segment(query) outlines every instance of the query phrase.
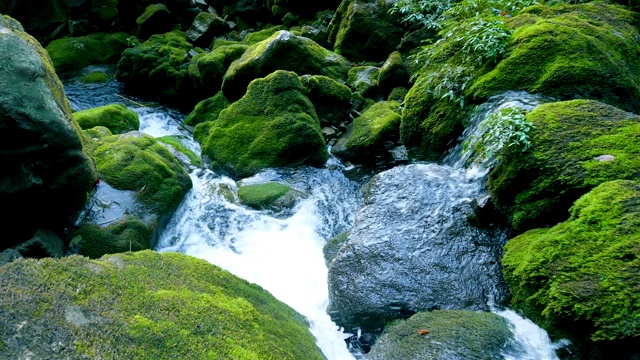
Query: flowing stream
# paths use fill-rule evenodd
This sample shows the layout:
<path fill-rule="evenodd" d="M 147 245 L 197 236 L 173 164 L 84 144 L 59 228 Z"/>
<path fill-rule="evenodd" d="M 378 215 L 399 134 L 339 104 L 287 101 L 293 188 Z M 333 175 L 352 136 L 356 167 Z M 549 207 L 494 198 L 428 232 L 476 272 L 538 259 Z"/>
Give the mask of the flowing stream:
<path fill-rule="evenodd" d="M 230 178 L 205 169 L 194 169 L 190 175 L 194 185 L 162 233 L 156 251 L 177 251 L 204 259 L 266 289 L 276 297 L 307 317 L 318 344 L 328 359 L 335 360 L 362 358 L 362 354 L 348 349 L 344 339 L 352 334 L 344 334 L 330 318 L 326 311 L 328 305 L 327 270 L 322 249 L 327 240 L 352 227 L 356 214 L 363 205 L 363 197 L 359 188 L 364 184 L 347 179 L 341 170 L 345 167 L 336 159 L 332 157 L 323 169 L 309 168 L 268 170 L 250 178 L 241 180 L 245 184 L 279 181 L 305 193 L 306 197 L 292 209 L 278 213 L 248 209 L 237 202 L 237 183 Z M 166 107 L 130 102 L 119 96 L 121 89 L 117 81 L 99 85 L 84 85 L 71 78 L 64 81 L 67 94 L 74 111 L 114 103 L 124 103 L 140 115 L 141 130 L 153 136 L 180 135 L 188 147 L 199 153 L 199 146 L 179 124 L 185 116 Z M 544 331 L 512 311 L 495 309 L 495 313 L 506 318 L 514 331 L 514 342 L 503 352 L 504 360 L 555 359 L 554 347 Z M 523 93 L 508 93 L 501 97 L 495 98 L 481 107 L 464 137 L 476 130 L 478 121 L 495 109 L 514 105 L 531 108 L 543 100 Z M 444 166 L 453 168 L 455 173 L 465 171 L 479 182 L 483 180 L 487 170 L 474 163 L 468 170 L 468 159 L 460 157 L 461 149 L 454 149 L 444 162 Z M 483 186 L 479 186 L 478 198 L 486 191 Z"/>

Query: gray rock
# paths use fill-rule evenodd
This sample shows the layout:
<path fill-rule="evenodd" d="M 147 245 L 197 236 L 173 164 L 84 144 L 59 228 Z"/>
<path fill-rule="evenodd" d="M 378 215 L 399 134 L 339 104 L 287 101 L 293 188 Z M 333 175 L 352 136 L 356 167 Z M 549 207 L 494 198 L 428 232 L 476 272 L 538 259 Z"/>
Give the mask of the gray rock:
<path fill-rule="evenodd" d="M 22 258 L 22 255 L 17 251 L 13 249 L 7 249 L 2 252 L 0 252 L 0 267 L 9 263 L 15 260 Z"/>

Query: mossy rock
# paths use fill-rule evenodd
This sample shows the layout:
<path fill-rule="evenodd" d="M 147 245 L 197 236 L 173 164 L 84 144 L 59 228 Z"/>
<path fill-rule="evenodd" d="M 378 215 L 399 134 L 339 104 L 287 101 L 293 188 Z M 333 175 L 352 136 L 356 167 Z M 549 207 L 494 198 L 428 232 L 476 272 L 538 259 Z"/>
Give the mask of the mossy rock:
<path fill-rule="evenodd" d="M 111 77 L 107 74 L 101 71 L 95 71 L 88 74 L 84 75 L 78 79 L 81 83 L 90 84 L 97 84 L 106 83 L 110 81 L 111 81 Z"/>
<path fill-rule="evenodd" d="M 567 211 L 574 201 L 594 187 L 604 182 L 617 179 L 635 179 L 640 171 L 640 117 L 605 104 L 586 100 L 574 100 L 540 105 L 525 117 L 536 127 L 530 132 L 531 146 L 530 151 L 509 153 L 489 175 L 488 186 L 497 208 L 507 216 L 515 231 L 519 233 L 529 229 L 550 226 L 567 219 Z"/>
<path fill-rule="evenodd" d="M 306 90 L 295 73 L 284 71 L 277 71 L 263 79 L 256 79 L 250 84 L 246 95 L 222 111 L 216 121 L 199 124 L 194 132 L 201 135 L 197 138 L 202 145 L 202 153 L 238 177 L 251 176 L 265 168 L 300 165 L 322 166 L 327 161 L 328 155 L 314 107 L 306 95 Z"/>
<path fill-rule="evenodd" d="M 230 105 L 229 101 L 222 92 L 218 92 L 217 94 L 198 103 L 193 110 L 184 121 L 184 125 L 194 126 L 200 123 L 213 121 L 217 119 L 221 111 Z"/>
<path fill-rule="evenodd" d="M 400 103 L 396 101 L 387 102 L 383 101 L 374 104 L 353 121 L 353 130 L 346 139 L 343 144 L 337 144 L 332 151 L 335 154 L 357 162 L 370 162 L 374 160 L 375 155 L 385 151 L 385 143 L 398 141 L 399 135 L 399 129 L 401 121 L 400 108 Z"/>
<path fill-rule="evenodd" d="M 181 165 L 169 151 L 151 136 L 137 132 L 132 132 L 122 135 L 115 135 L 101 139 L 94 152 L 99 176 L 116 189 L 137 191 L 136 198 L 147 207 L 150 212 L 159 215 L 170 215 L 177 207 L 186 193 L 192 186 L 191 180 Z"/>
<path fill-rule="evenodd" d="M 470 94 L 475 100 L 484 99 L 507 90 L 524 90 L 531 93 L 541 93 L 561 100 L 576 99 L 595 99 L 631 111 L 640 111 L 640 47 L 638 30 L 632 25 L 636 22 L 634 13 L 620 6 L 594 2 L 574 5 L 561 4 L 551 7 L 540 5 L 527 8 L 508 22 L 514 30 L 509 47 L 501 62 L 491 71 L 477 80 L 470 88 Z"/>
<path fill-rule="evenodd" d="M 442 157 L 452 144 L 462 133 L 464 129 L 464 123 L 470 108 L 468 107 L 463 108 L 459 105 L 446 99 L 434 99 L 432 95 L 428 94 L 424 82 L 418 79 L 404 99 L 404 106 L 402 112 L 402 120 L 400 128 L 400 140 L 410 151 L 414 158 L 429 160 L 436 160 Z"/>
<path fill-rule="evenodd" d="M 457 359 L 480 360 L 492 360 L 502 358 L 502 351 L 513 338 L 506 319 L 492 313 L 451 310 L 435 310 L 418 313 L 406 320 L 399 320 L 388 326 L 367 355 L 367 359 L 376 360 L 424 359 L 442 360 Z"/>
<path fill-rule="evenodd" d="M 640 266 L 640 183 L 636 181 L 616 180 L 601 184 L 577 200 L 570 211 L 570 219 L 551 228 L 531 230 L 510 240 L 506 245 L 502 262 L 504 276 L 512 292 L 512 306 L 557 335 L 574 338 L 590 347 L 607 349 L 598 358 L 633 358 L 620 355 L 629 350 L 637 354 L 640 337 L 640 278 L 637 273 Z"/>
<path fill-rule="evenodd" d="M 177 253 L 160 253 L 148 251 L 113 255 L 94 260 L 79 256 L 72 256 L 61 259 L 19 260 L 0 268 L 0 310 L 4 316 L 0 327 L 0 343 L 4 345 L 2 352 L 9 358 L 16 358 L 27 351 L 37 358 L 109 358 L 132 359 L 192 358 L 205 359 L 324 359 L 303 316 L 278 300 L 262 288 L 239 278 L 203 260 Z M 50 341 L 43 341 L 43 331 L 58 345 L 53 353 Z"/>
<path fill-rule="evenodd" d="M 328 266 L 335 257 L 344 244 L 347 242 L 349 231 L 345 231 L 331 239 L 329 239 L 323 248 L 323 253 L 325 262 Z"/>
<path fill-rule="evenodd" d="M 388 95 L 394 88 L 401 87 L 407 87 L 409 84 L 409 72 L 400 53 L 398 51 L 394 51 L 385 62 L 381 68 L 378 77 L 378 84 L 383 94 Z"/>
<path fill-rule="evenodd" d="M 222 89 L 226 96 L 231 100 L 235 100 L 241 97 L 246 91 L 248 84 L 254 79 L 264 77 L 277 70 L 284 70 L 293 71 L 300 75 L 324 75 L 337 80 L 346 78 L 347 72 L 351 64 L 343 57 L 325 49 L 310 39 L 298 36 L 283 30 L 273 34 L 270 38 L 249 47 L 241 57 L 231 64 L 224 77 Z"/>
<path fill-rule="evenodd" d="M 243 185 L 238 188 L 238 196 L 240 203 L 256 209 L 269 209 L 277 211 L 284 209 L 292 208 L 298 199 L 304 196 L 303 193 L 283 184 L 275 182 L 269 182 L 262 184 Z"/>
<path fill-rule="evenodd" d="M 138 38 L 142 40 L 149 39 L 152 35 L 165 33 L 173 29 L 173 18 L 171 13 L 167 7 L 164 4 L 158 3 L 149 5 L 141 15 L 135 20 L 138 27 Z"/>
<path fill-rule="evenodd" d="M 108 23 L 113 21 L 117 19 L 118 13 L 118 8 L 117 8 L 119 0 L 91 0 L 91 11 L 96 15 L 103 21 Z"/>
<path fill-rule="evenodd" d="M 379 67 L 371 66 L 356 66 L 349 70 L 347 84 L 355 91 L 366 97 L 374 97 L 379 93 L 378 80 L 380 69 Z"/>
<path fill-rule="evenodd" d="M 112 134 L 120 134 L 139 129 L 140 123 L 137 113 L 120 104 L 112 104 L 73 113 L 73 118 L 77 121 L 81 128 L 85 130 L 93 128 L 97 126 L 103 126 L 109 129 Z"/>
<path fill-rule="evenodd" d="M 96 33 L 79 37 L 67 37 L 54 40 L 47 45 L 46 49 L 57 72 L 61 72 L 81 69 L 90 65 L 103 64 L 114 64 L 118 62 L 124 50 L 135 44 L 137 41 L 129 35 L 123 32 L 109 34 L 107 33 Z"/>
<path fill-rule="evenodd" d="M 181 163 L 198 167 L 201 165 L 201 160 L 196 154 L 196 153 L 186 147 L 181 140 L 180 136 L 165 136 L 157 138 L 159 142 L 167 147 L 175 158 L 179 160 Z"/>
<path fill-rule="evenodd" d="M 80 250 L 80 254 L 93 259 L 99 258 L 107 254 L 112 254 L 149 249 L 152 230 L 143 221 L 131 216 L 127 216 L 116 223 L 108 225 L 104 227 L 96 224 L 84 224 L 73 234 L 74 238 L 73 242 L 79 242 Z"/>
<path fill-rule="evenodd" d="M 189 64 L 189 74 L 194 81 L 201 96 L 212 96 L 220 91 L 224 75 L 231 63 L 241 57 L 249 46 L 242 44 L 220 45 L 214 49 L 209 53 L 202 53 L 195 56 Z"/>
<path fill-rule="evenodd" d="M 277 18 L 281 18 L 289 13 L 305 18 L 311 17 L 320 11 L 328 9 L 333 10 L 339 6 L 341 0 L 330 0 L 319 2 L 303 2 L 296 0 L 267 0 L 266 5 L 273 16 Z"/>
<path fill-rule="evenodd" d="M 270 38 L 277 32 L 282 30 L 286 30 L 285 26 L 279 25 L 281 26 L 274 26 L 266 28 L 262 30 L 250 33 L 245 36 L 243 40 L 244 44 L 249 45 L 253 45 L 263 41 Z"/>
<path fill-rule="evenodd" d="M 101 126 L 98 126 L 91 128 L 84 131 L 88 138 L 92 139 L 94 144 L 101 139 L 108 136 L 112 136 L 113 134 L 107 127 Z"/>
<path fill-rule="evenodd" d="M 189 107 L 195 105 L 199 99 L 195 96 L 195 85 L 188 72 L 189 54 L 193 47 L 187 42 L 184 34 L 178 30 L 160 35 L 154 35 L 147 41 L 133 48 L 125 50 L 117 66 L 116 77 L 124 83 L 126 91 L 138 96 L 148 97 L 183 107 Z"/>
<path fill-rule="evenodd" d="M 200 12 L 195 18 L 191 26 L 187 32 L 187 37 L 195 44 L 199 46 L 209 46 L 214 37 L 218 35 L 222 35 L 230 31 L 229 25 L 227 22 L 216 14 L 212 14 L 208 12 Z"/>
<path fill-rule="evenodd" d="M 387 101 L 397 101 L 404 104 L 404 100 L 407 94 L 408 94 L 408 90 L 404 87 L 397 87 L 393 89 L 392 90 L 389 94 Z"/>
<path fill-rule="evenodd" d="M 308 90 L 308 96 L 315 108 L 322 127 L 327 126 L 338 126 L 341 121 L 345 119 L 347 112 L 351 107 L 351 103 L 353 96 L 352 90 L 348 87 L 326 76 L 320 75 L 306 75 L 301 77 L 302 82 Z"/>

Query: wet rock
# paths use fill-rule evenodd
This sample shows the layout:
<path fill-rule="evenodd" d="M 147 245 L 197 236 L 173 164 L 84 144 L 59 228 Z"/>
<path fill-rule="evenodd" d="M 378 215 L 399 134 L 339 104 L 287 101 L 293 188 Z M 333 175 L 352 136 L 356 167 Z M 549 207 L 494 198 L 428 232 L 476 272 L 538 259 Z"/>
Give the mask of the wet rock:
<path fill-rule="evenodd" d="M 500 249 L 505 240 L 504 235 L 498 231 L 478 229 L 467 222 L 467 216 L 473 212 L 470 199 L 481 193 L 482 180 L 470 178 L 465 174 L 447 167 L 430 164 L 401 166 L 377 175 L 372 179 L 365 206 L 357 215 L 347 240 L 329 266 L 329 282 L 332 316 L 337 323 L 349 329 L 359 327 L 365 330 L 381 329 L 390 321 L 426 309 L 446 309 L 487 310 L 488 301 L 503 302 L 505 294 L 499 263 Z"/>
<path fill-rule="evenodd" d="M 261 184 L 240 185 L 238 189 L 238 198 L 241 203 L 256 209 L 267 209 L 275 211 L 279 211 L 292 208 L 299 199 L 305 197 L 305 193 L 301 192 L 281 183 L 273 182 Z"/>
<path fill-rule="evenodd" d="M 200 12 L 195 18 L 190 28 L 187 32 L 187 37 L 195 44 L 202 47 L 209 47 L 212 41 L 215 36 L 222 35 L 230 31 L 230 28 L 228 23 L 217 15 L 206 12 Z"/>
<path fill-rule="evenodd" d="M 82 129 L 89 129 L 98 126 L 103 126 L 109 129 L 112 134 L 120 134 L 139 129 L 140 124 L 138 114 L 122 105 L 118 104 L 111 104 L 90 109 L 80 111 L 73 114 L 74 119 L 76 120 Z"/>

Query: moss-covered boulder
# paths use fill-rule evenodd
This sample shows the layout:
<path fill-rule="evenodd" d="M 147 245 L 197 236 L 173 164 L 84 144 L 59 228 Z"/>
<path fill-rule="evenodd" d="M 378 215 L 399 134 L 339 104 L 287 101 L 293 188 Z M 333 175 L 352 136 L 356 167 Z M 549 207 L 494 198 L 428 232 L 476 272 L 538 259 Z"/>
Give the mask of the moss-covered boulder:
<path fill-rule="evenodd" d="M 512 305 L 523 312 L 556 335 L 573 337 L 580 343 L 587 342 L 586 346 L 604 349 L 601 358 L 633 358 L 621 355 L 627 351 L 638 353 L 637 345 L 640 338 L 640 278 L 637 273 L 640 266 L 640 185 L 638 181 L 617 180 L 601 184 L 575 202 L 568 220 L 552 228 L 531 230 L 508 241 L 502 262 L 504 276 L 512 291 Z"/>
<path fill-rule="evenodd" d="M 79 37 L 67 37 L 54 40 L 49 43 L 46 48 L 57 72 L 62 72 L 72 70 L 78 70 L 90 65 L 101 64 L 114 64 L 119 61 L 123 51 L 138 41 L 122 31 L 117 33 L 96 33 Z"/>
<path fill-rule="evenodd" d="M 400 128 L 400 140 L 411 152 L 413 156 L 420 159 L 433 160 L 439 159 L 464 130 L 464 124 L 469 108 L 464 108 L 457 104 L 446 99 L 436 99 L 428 93 L 424 82 L 418 79 L 404 98 L 404 106 L 402 112 L 402 120 Z"/>
<path fill-rule="evenodd" d="M 402 58 L 402 56 L 398 51 L 394 51 L 384 63 L 380 70 L 378 77 L 378 84 L 384 95 L 388 95 L 394 88 L 401 87 L 408 87 L 409 83 L 409 72 Z"/>
<path fill-rule="evenodd" d="M 91 158 L 91 145 L 74 119 L 62 85 L 55 72 L 48 54 L 37 41 L 12 22 L 0 17 L 0 161 L 2 168 L 0 175 L 0 202 L 5 210 L 0 218 L 3 235 L 0 241 L 0 250 L 17 242 L 30 239 L 37 228 L 49 228 L 57 232 L 67 225 L 69 218 L 83 206 L 96 178 L 94 164 Z"/>
<path fill-rule="evenodd" d="M 193 110 L 185 119 L 183 123 L 190 126 L 194 126 L 200 123 L 213 121 L 217 119 L 221 111 L 230 105 L 229 101 L 222 92 L 218 92 L 217 94 L 198 103 Z"/>
<path fill-rule="evenodd" d="M 376 360 L 401 359 L 425 359 L 442 360 L 457 359 L 480 360 L 491 360 L 503 358 L 502 352 L 511 340 L 513 336 L 505 319 L 493 313 L 450 310 L 433 310 L 435 311 L 420 312 L 405 320 L 399 320 L 388 326 L 367 355 L 367 359 Z"/>
<path fill-rule="evenodd" d="M 191 42 L 199 46 L 208 47 L 216 36 L 224 34 L 230 31 L 229 24 L 223 19 L 216 14 L 214 14 L 207 12 L 200 12 L 195 18 L 191 26 L 187 32 L 187 36 Z"/>
<path fill-rule="evenodd" d="M 346 86 L 326 76 L 320 75 L 306 75 L 301 77 L 302 82 L 308 90 L 308 98 L 312 101 L 321 124 L 321 126 L 338 126 L 341 121 L 348 119 L 347 112 L 351 109 L 353 94 L 351 90 Z"/>
<path fill-rule="evenodd" d="M 336 79 L 344 79 L 350 66 L 349 62 L 343 57 L 325 49 L 310 39 L 298 36 L 284 30 L 276 33 L 269 38 L 250 47 L 240 58 L 231 65 L 225 74 L 222 89 L 226 96 L 231 100 L 235 100 L 241 97 L 246 91 L 248 84 L 254 79 L 264 77 L 277 70 L 286 70 L 293 71 L 300 75 L 324 75 Z"/>
<path fill-rule="evenodd" d="M 332 45 L 335 52 L 351 60 L 358 61 L 364 60 L 371 61 L 384 61 L 389 54 L 397 49 L 405 32 L 401 23 L 401 18 L 399 14 L 389 14 L 393 2 L 373 0 L 343 0 L 336 12 L 329 26 L 328 42 Z"/>
<path fill-rule="evenodd" d="M 97 224 L 86 224 L 78 229 L 73 235 L 72 246 L 78 245 L 79 250 L 79 254 L 95 259 L 110 254 L 144 250 L 150 248 L 150 238 L 152 234 L 152 230 L 149 226 L 139 219 L 133 216 L 126 216 L 116 222 L 109 224 L 103 227 Z"/>
<path fill-rule="evenodd" d="M 164 358 L 265 359 L 324 359 L 303 317 L 261 288 L 202 260 L 176 253 L 143 252 L 112 255 L 95 261 L 75 255 L 63 259 L 19 260 L 0 268 L 0 310 L 4 317 L 0 325 L 0 342 L 3 354 L 10 358 L 17 358 L 29 352 L 35 358 L 86 358 L 155 359 Z"/>
<path fill-rule="evenodd" d="M 280 25 L 278 26 L 272 26 L 258 31 L 252 32 L 248 34 L 243 38 L 243 42 L 247 45 L 253 45 L 268 39 L 273 36 L 277 32 L 283 30 L 287 30 L 286 26 Z"/>
<path fill-rule="evenodd" d="M 216 121 L 199 124 L 196 128 L 196 134 L 201 134 L 198 139 L 202 146 L 203 154 L 239 177 L 250 176 L 265 168 L 298 165 L 322 166 L 326 162 L 328 155 L 314 107 L 306 95 L 306 90 L 295 73 L 284 71 L 277 71 L 263 79 L 256 79 L 250 84 L 246 95 L 222 111 Z"/>
<path fill-rule="evenodd" d="M 120 134 L 139 129 L 140 123 L 137 113 L 120 104 L 112 104 L 73 113 L 73 116 L 82 129 L 86 130 L 98 126 L 103 126 L 109 129 L 112 134 Z"/>
<path fill-rule="evenodd" d="M 173 28 L 173 18 L 171 13 L 167 7 L 164 4 L 158 3 L 149 5 L 141 15 L 135 20 L 138 27 L 137 35 L 139 39 L 146 40 L 154 34 L 162 34 L 171 31 Z"/>
<path fill-rule="evenodd" d="M 130 133 L 102 138 L 94 151 L 99 176 L 116 189 L 136 191 L 136 197 L 151 213 L 170 216 L 177 207 L 186 193 L 192 186 L 191 180 L 180 164 L 171 153 L 151 136 L 137 132 Z"/>
<path fill-rule="evenodd" d="M 95 71 L 88 74 L 84 75 L 77 80 L 81 82 L 81 83 L 88 84 L 99 84 L 106 83 L 110 81 L 111 81 L 111 76 L 108 74 L 104 72 L 100 71 Z"/>
<path fill-rule="evenodd" d="M 305 194 L 286 185 L 276 182 L 269 182 L 267 183 L 259 184 L 243 185 L 238 188 L 238 196 L 240 203 L 256 209 L 268 209 L 276 211 L 292 208 L 298 199 L 302 198 Z"/>
<path fill-rule="evenodd" d="M 517 232 L 553 225 L 568 218 L 567 210 L 576 199 L 601 183 L 617 179 L 635 179 L 640 171 L 640 117 L 595 101 L 575 100 L 571 101 L 543 104 L 525 117 L 536 127 L 530 132 L 531 149 L 525 153 L 519 152 L 510 153 L 489 175 L 489 190 L 498 209 L 508 216 L 510 223 Z"/>
<path fill-rule="evenodd" d="M 344 137 L 344 141 L 339 141 L 332 149 L 332 153 L 350 160 L 362 163 L 374 161 L 376 155 L 378 155 L 387 150 L 387 143 L 395 144 L 399 137 L 399 129 L 401 121 L 400 108 L 400 103 L 396 101 L 382 101 L 374 104 L 353 121 L 353 129 Z"/>
<path fill-rule="evenodd" d="M 212 96 L 220 91 L 224 75 L 231 63 L 241 57 L 249 46 L 242 44 L 230 44 L 215 47 L 210 53 L 202 53 L 195 56 L 189 64 L 189 74 L 193 80 L 199 93 L 199 97 Z"/>
<path fill-rule="evenodd" d="M 361 94 L 362 96 L 372 98 L 377 96 L 379 92 L 378 79 L 380 71 L 380 67 L 370 66 L 356 66 L 349 70 L 347 84 L 355 91 Z"/>
<path fill-rule="evenodd" d="M 619 6 L 595 2 L 575 5 L 561 4 L 551 7 L 539 5 L 528 8 L 508 22 L 514 30 L 509 47 L 502 61 L 490 72 L 480 78 L 470 89 L 473 98 L 482 99 L 509 90 L 525 90 L 531 93 L 540 93 L 562 100 L 581 98 L 594 99 L 631 111 L 640 111 L 640 44 L 637 40 L 639 36 L 634 13 Z"/>
<path fill-rule="evenodd" d="M 198 101 L 194 96 L 195 86 L 188 72 L 189 54 L 193 47 L 187 41 L 185 35 L 178 30 L 160 35 L 154 35 L 147 41 L 133 48 L 125 50 L 117 66 L 116 77 L 124 83 L 126 91 L 135 95 L 154 98 L 168 103 L 188 107 L 192 106 Z"/>

